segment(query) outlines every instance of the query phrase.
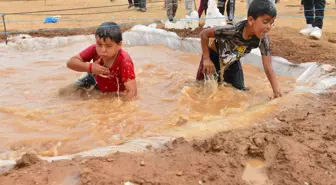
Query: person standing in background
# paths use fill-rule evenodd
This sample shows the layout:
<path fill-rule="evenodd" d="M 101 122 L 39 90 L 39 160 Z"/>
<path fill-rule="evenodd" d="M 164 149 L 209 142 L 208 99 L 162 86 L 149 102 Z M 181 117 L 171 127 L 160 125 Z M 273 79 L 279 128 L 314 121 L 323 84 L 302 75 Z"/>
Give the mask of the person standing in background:
<path fill-rule="evenodd" d="M 200 3 L 198 11 L 199 17 L 201 17 L 203 13 L 204 10 L 205 14 L 207 13 L 208 4 L 208 0 L 200 0 Z"/>
<path fill-rule="evenodd" d="M 178 5 L 178 0 L 164 0 L 167 2 L 165 3 L 167 16 L 170 22 L 173 22 L 174 19 L 177 11 Z"/>
<path fill-rule="evenodd" d="M 194 0 L 184 0 L 184 4 L 185 8 L 187 11 L 187 15 L 189 15 L 189 17 L 194 10 L 194 5 L 195 7 L 194 2 Z"/>
<path fill-rule="evenodd" d="M 133 0 L 134 2 L 134 6 L 136 10 L 140 10 L 140 1 L 142 0 Z"/>
<path fill-rule="evenodd" d="M 129 5 L 128 8 L 129 8 L 133 7 L 135 2 L 133 4 L 133 0 L 128 0 Z M 134 1 L 135 1 L 136 0 L 134 0 Z"/>
<path fill-rule="evenodd" d="M 146 0 L 138 0 L 139 2 L 139 6 L 140 10 L 138 11 L 145 12 L 147 11 L 146 4 Z"/>
<path fill-rule="evenodd" d="M 225 5 L 226 3 L 227 18 L 229 22 L 232 22 L 234 17 L 235 7 L 235 0 L 218 0 L 218 2 L 217 7 L 222 15 L 224 15 L 225 9 Z"/>
<path fill-rule="evenodd" d="M 303 0 L 304 9 L 304 13 L 306 20 L 307 27 L 301 30 L 300 31 L 299 33 L 306 36 L 309 36 L 315 39 L 320 39 L 322 36 L 322 28 L 323 24 L 324 12 L 326 1 L 327 0 Z"/>

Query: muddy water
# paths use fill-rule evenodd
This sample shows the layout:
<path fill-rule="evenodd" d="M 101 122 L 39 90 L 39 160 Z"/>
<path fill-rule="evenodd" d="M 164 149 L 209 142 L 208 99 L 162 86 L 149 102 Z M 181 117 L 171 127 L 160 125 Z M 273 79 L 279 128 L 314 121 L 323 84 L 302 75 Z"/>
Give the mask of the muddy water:
<path fill-rule="evenodd" d="M 13 159 L 28 151 L 46 156 L 70 154 L 98 147 L 121 143 L 132 138 L 153 135 L 163 135 L 165 129 L 191 123 L 195 121 L 208 122 L 214 118 L 229 117 L 237 113 L 241 114 L 246 110 L 254 106 L 261 105 L 268 101 L 272 91 L 264 73 L 255 67 L 244 65 L 245 85 L 251 89 L 247 92 L 240 92 L 228 86 L 221 86 L 213 93 L 206 90 L 203 84 L 196 83 L 194 79 L 198 66 L 200 56 L 196 54 L 189 54 L 170 50 L 162 46 L 147 46 L 125 47 L 124 49 L 129 52 L 134 61 L 139 95 L 138 99 L 134 102 L 124 103 L 117 98 L 107 95 L 81 95 L 75 94 L 65 97 L 59 97 L 58 90 L 72 82 L 82 74 L 67 69 L 65 63 L 67 59 L 89 45 L 90 43 L 83 42 L 49 50 L 43 50 L 28 52 L 0 49 L 0 75 L 1 79 L 0 108 L 0 159 Z M 283 90 L 288 91 L 294 87 L 294 79 L 286 77 L 278 77 Z"/>
<path fill-rule="evenodd" d="M 251 185 L 271 185 L 273 184 L 268 178 L 266 174 L 267 169 L 263 160 L 256 159 L 252 159 L 248 161 L 247 161 L 245 169 L 242 175 L 242 179 L 247 182 Z"/>

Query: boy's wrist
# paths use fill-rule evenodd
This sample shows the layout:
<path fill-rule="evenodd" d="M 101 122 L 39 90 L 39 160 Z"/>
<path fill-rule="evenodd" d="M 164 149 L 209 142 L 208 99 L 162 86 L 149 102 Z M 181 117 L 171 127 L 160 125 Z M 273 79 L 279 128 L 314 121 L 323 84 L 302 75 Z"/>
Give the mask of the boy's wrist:
<path fill-rule="evenodd" d="M 92 73 L 92 63 L 89 63 L 88 70 L 89 73 Z"/>
<path fill-rule="evenodd" d="M 280 89 L 281 88 L 277 87 L 273 89 L 273 93 L 280 93 Z"/>
<path fill-rule="evenodd" d="M 92 73 L 92 63 L 85 63 L 86 65 L 87 72 Z"/>

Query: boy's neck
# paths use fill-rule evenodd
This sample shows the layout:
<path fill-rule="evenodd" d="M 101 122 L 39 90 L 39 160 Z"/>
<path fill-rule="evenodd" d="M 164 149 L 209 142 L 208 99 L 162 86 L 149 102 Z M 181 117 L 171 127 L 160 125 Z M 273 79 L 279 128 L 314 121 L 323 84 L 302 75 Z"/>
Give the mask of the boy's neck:
<path fill-rule="evenodd" d="M 119 49 L 118 51 L 113 57 L 109 58 L 106 60 L 104 60 L 104 66 L 108 68 L 111 68 L 115 60 L 119 53 Z"/>
<path fill-rule="evenodd" d="M 255 34 L 254 35 L 252 26 L 250 26 L 247 22 L 244 27 L 242 35 L 243 35 L 243 39 L 246 40 L 248 40 L 252 38 Z"/>

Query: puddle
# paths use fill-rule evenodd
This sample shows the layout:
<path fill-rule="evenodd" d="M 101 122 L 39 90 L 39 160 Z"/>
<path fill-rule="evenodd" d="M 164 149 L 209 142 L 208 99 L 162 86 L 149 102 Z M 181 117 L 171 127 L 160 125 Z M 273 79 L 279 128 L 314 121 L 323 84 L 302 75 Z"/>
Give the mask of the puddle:
<path fill-rule="evenodd" d="M 263 160 L 255 159 L 251 159 L 246 162 L 246 166 L 244 171 L 242 175 L 242 179 L 248 183 L 250 185 L 272 185 L 271 181 L 268 178 L 266 174 L 266 168 L 265 164 Z"/>
<path fill-rule="evenodd" d="M 259 159 L 251 159 L 247 161 L 246 164 L 247 165 L 254 167 L 260 167 L 265 166 L 265 162 L 263 160 Z"/>
<path fill-rule="evenodd" d="M 137 80 L 139 99 L 133 102 L 125 103 L 116 98 L 106 95 L 89 95 L 81 96 L 77 94 L 67 97 L 60 97 L 58 93 L 59 89 L 75 81 L 81 74 L 67 69 L 65 63 L 69 58 L 90 44 L 89 42 L 82 42 L 53 49 L 46 49 L 35 51 L 0 51 L 1 60 L 5 62 L 0 67 L 0 74 L 2 78 L 0 100 L 0 139 L 4 142 L 0 142 L 0 159 L 16 159 L 26 152 L 30 152 L 43 156 L 56 156 L 75 153 L 101 147 L 121 144 L 131 139 L 147 137 L 185 135 L 196 133 L 201 129 L 205 131 L 221 127 L 225 124 L 228 128 L 236 127 L 238 122 L 236 118 L 252 120 L 273 110 L 267 106 L 272 91 L 268 81 L 263 71 L 251 65 L 244 65 L 245 83 L 251 90 L 247 92 L 238 91 L 228 86 L 221 86 L 213 93 L 205 92 L 204 85 L 195 82 L 195 76 L 199 65 L 200 55 L 175 51 L 160 45 L 152 46 L 137 46 L 124 48 L 131 56 L 134 61 Z M 278 78 L 283 91 L 291 91 L 295 86 L 295 78 L 280 76 Z M 222 123 L 211 128 L 208 124 L 219 119 Z M 183 130 L 184 127 L 190 127 L 190 130 Z M 248 113 L 252 108 L 257 111 Z M 254 109 L 260 106 L 264 109 Z"/>
<path fill-rule="evenodd" d="M 79 185 L 80 183 L 80 176 L 78 175 L 71 175 L 73 176 L 69 176 L 65 177 L 63 181 L 58 183 L 60 185 Z"/>
<path fill-rule="evenodd" d="M 123 185 L 139 185 L 128 181 L 123 183 L 125 184 Z"/>

